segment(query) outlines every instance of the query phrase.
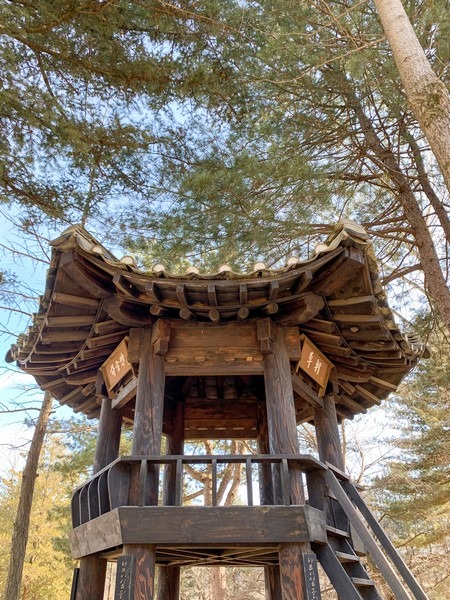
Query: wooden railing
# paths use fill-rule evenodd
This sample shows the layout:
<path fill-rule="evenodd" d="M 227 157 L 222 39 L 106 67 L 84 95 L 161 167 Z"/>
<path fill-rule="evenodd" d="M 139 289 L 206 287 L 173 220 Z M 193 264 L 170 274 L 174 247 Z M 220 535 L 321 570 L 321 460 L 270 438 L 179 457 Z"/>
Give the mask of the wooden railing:
<path fill-rule="evenodd" d="M 194 467 L 207 466 L 210 485 L 211 506 L 218 506 L 218 487 L 221 465 L 242 464 L 245 468 L 245 481 L 240 484 L 245 487 L 246 506 L 253 506 L 255 502 L 253 491 L 255 486 L 266 488 L 271 486 L 270 495 L 276 499 L 275 504 L 290 505 L 290 479 L 293 473 L 319 471 L 327 469 L 321 462 L 309 455 L 233 455 L 221 456 L 209 455 L 167 456 L 127 456 L 119 458 L 99 472 L 75 491 L 72 498 L 72 520 L 74 528 L 121 506 L 152 506 L 165 505 L 182 506 L 186 495 L 184 484 L 188 476 L 186 466 Z M 268 483 L 267 468 L 275 473 Z M 163 478 L 161 467 L 165 466 Z M 272 480 L 276 482 L 273 490 Z M 164 488 L 171 489 L 163 493 Z M 262 473 L 265 468 L 266 476 Z"/>

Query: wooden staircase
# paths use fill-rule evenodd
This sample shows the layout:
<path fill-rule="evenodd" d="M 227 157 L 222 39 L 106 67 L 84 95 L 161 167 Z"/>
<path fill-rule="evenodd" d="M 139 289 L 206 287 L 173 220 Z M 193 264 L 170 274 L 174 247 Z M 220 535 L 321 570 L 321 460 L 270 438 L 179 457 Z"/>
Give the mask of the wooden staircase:
<path fill-rule="evenodd" d="M 345 531 L 329 527 L 328 530 L 328 543 L 325 545 L 314 545 L 314 549 L 321 565 L 340 597 L 350 600 L 361 600 L 361 598 L 369 600 L 382 600 L 373 582 L 361 561 L 361 559 L 355 552 L 350 539 L 350 534 Z"/>
<path fill-rule="evenodd" d="M 427 600 L 427 597 L 403 560 L 366 504 L 355 486 L 346 475 L 328 463 L 328 470 L 322 473 L 326 500 L 322 506 L 325 510 L 327 517 L 327 541 L 325 545 L 313 544 L 313 548 L 321 565 L 340 598 L 347 600 L 384 600 L 362 562 L 357 549 L 361 543 L 366 553 L 370 555 L 378 570 L 392 591 L 397 600 Z M 318 496 L 313 494 L 312 498 L 314 507 Z M 409 590 L 405 590 L 404 583 Z M 398 577 L 397 572 L 403 580 Z"/>

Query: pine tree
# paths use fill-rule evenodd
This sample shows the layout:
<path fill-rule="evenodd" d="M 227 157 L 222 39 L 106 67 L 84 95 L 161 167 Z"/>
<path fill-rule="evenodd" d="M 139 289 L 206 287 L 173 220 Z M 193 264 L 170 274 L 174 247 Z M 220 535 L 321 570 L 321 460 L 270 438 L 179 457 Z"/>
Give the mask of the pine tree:
<path fill-rule="evenodd" d="M 448 551 L 450 524 L 450 481 L 448 475 L 448 458 L 450 454 L 450 443 L 448 421 L 450 406 L 449 379 L 450 367 L 450 355 L 448 342 L 439 330 L 433 333 L 429 343 L 432 352 L 431 359 L 420 363 L 417 374 L 402 386 L 400 393 L 395 400 L 395 407 L 392 421 L 399 428 L 398 458 L 388 464 L 386 475 L 378 480 L 374 491 L 375 501 L 383 522 L 392 532 L 399 547 L 404 549 L 412 567 L 433 599 L 442 600 L 446 598 L 450 573 L 450 562 L 448 558 Z"/>

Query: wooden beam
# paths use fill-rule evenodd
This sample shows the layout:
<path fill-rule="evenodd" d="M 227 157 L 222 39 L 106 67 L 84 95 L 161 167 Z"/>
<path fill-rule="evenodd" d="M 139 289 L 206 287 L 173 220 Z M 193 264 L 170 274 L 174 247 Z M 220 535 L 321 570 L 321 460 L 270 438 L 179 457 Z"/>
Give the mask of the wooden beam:
<path fill-rule="evenodd" d="M 311 283 L 313 279 L 313 275 L 310 269 L 302 273 L 296 283 L 293 287 L 293 294 L 299 294 L 306 290 Z"/>
<path fill-rule="evenodd" d="M 273 302 L 277 299 L 279 291 L 279 284 L 277 280 L 272 280 L 270 283 L 269 289 L 269 293 L 268 298 L 270 302 Z"/>
<path fill-rule="evenodd" d="M 146 294 L 150 297 L 151 302 L 154 304 L 160 303 L 161 301 L 161 294 L 159 290 L 158 286 L 156 282 L 150 282 L 146 284 L 145 289 Z"/>
<path fill-rule="evenodd" d="M 269 318 L 258 320 L 257 325 L 257 338 L 260 343 L 260 348 L 263 355 L 267 355 L 273 352 L 274 343 L 276 339 L 276 327 L 273 321 Z"/>
<path fill-rule="evenodd" d="M 139 295 L 139 292 L 135 286 L 121 273 L 116 273 L 113 277 L 113 282 L 119 292 L 123 293 L 126 296 L 131 296 L 136 299 Z"/>
<path fill-rule="evenodd" d="M 60 264 L 63 270 L 68 274 L 71 279 L 87 291 L 91 295 L 98 298 L 105 298 L 114 293 L 114 286 L 110 279 L 106 278 L 104 272 L 97 270 L 80 256 L 76 251 L 72 249 L 63 253 L 60 260 Z"/>
<path fill-rule="evenodd" d="M 68 316 L 50 317 L 45 318 L 45 325 L 50 328 L 70 328 L 92 326 L 95 322 L 95 315 L 66 315 Z"/>
<path fill-rule="evenodd" d="M 249 507 L 244 506 L 218 507 L 190 506 L 146 507 L 120 507 L 74 529 L 71 534 L 72 553 L 74 558 L 82 557 L 87 553 L 100 552 L 123 543 L 129 547 L 148 543 L 179 546 L 182 538 L 182 545 L 188 548 L 192 545 L 204 546 L 207 539 L 207 545 L 231 545 L 248 544 L 265 546 L 286 542 L 304 542 L 312 540 L 323 544 L 326 540 L 325 520 L 322 511 L 304 505 L 300 506 L 261 506 Z"/>
<path fill-rule="evenodd" d="M 354 279 L 365 264 L 365 256 L 362 250 L 352 247 L 347 247 L 338 259 L 329 267 L 324 270 L 319 277 L 316 278 L 312 287 L 315 292 L 323 296 L 328 296 L 344 288 L 348 281 Z"/>
<path fill-rule="evenodd" d="M 240 304 L 245 305 L 248 303 L 248 295 L 247 284 L 243 283 L 242 283 L 240 284 L 239 285 L 239 298 Z"/>
<path fill-rule="evenodd" d="M 168 314 L 170 311 L 166 308 L 158 304 L 154 304 L 150 306 L 150 314 L 157 317 L 161 317 Z"/>
<path fill-rule="evenodd" d="M 340 335 L 336 335 L 324 333 L 317 331 L 308 331 L 308 337 L 314 342 L 321 345 L 336 346 L 340 346 L 344 344 L 344 339 Z"/>
<path fill-rule="evenodd" d="M 380 398 L 362 386 L 360 385 L 356 385 L 355 388 L 356 392 L 372 404 L 378 405 L 382 404 Z"/>
<path fill-rule="evenodd" d="M 131 399 L 135 398 L 136 394 L 137 386 L 137 378 L 133 377 L 131 380 L 120 389 L 115 398 L 112 399 L 112 408 L 116 410 L 120 409 L 128 403 Z"/>
<path fill-rule="evenodd" d="M 323 407 L 323 399 L 319 397 L 312 387 L 309 385 L 297 375 L 293 373 L 292 378 L 292 382 L 293 390 L 302 398 L 309 404 L 314 407 Z"/>
<path fill-rule="evenodd" d="M 311 330 L 331 334 L 336 330 L 336 326 L 334 322 L 321 319 L 312 318 L 305 323 L 303 328 L 305 332 Z"/>
<path fill-rule="evenodd" d="M 41 340 L 43 344 L 50 344 L 56 342 L 79 341 L 85 341 L 89 334 L 89 331 L 72 330 L 66 331 L 68 330 L 50 330 L 52 331 L 43 332 L 41 336 Z"/>
<path fill-rule="evenodd" d="M 177 284 L 175 289 L 177 298 L 180 305 L 180 306 L 184 307 L 188 306 L 187 296 L 186 296 L 184 284 Z"/>
<path fill-rule="evenodd" d="M 276 302 L 271 302 L 262 308 L 263 313 L 268 315 L 272 315 L 276 314 L 279 310 L 279 306 Z"/>
<path fill-rule="evenodd" d="M 99 322 L 94 325 L 94 331 L 96 335 L 101 335 L 114 332 L 122 329 L 123 331 L 123 326 L 119 323 L 112 319 L 105 321 Z"/>
<path fill-rule="evenodd" d="M 131 305 L 126 303 L 116 296 L 112 296 L 104 300 L 103 307 L 110 317 L 110 318 L 123 325 L 130 327 L 142 327 L 151 324 L 154 320 L 152 316 L 148 313 L 148 308 L 145 306 L 136 304 L 131 307 Z"/>
<path fill-rule="evenodd" d="M 394 392 L 398 389 L 398 385 L 392 383 L 374 376 L 371 376 L 369 380 L 369 382 L 370 382 L 382 389 L 386 390 L 390 392 Z"/>
<path fill-rule="evenodd" d="M 377 324 L 382 322 L 383 318 L 379 315 L 352 314 L 346 314 L 334 313 L 333 317 L 336 322 L 348 324 L 353 324 L 357 325 L 362 324 Z"/>
<path fill-rule="evenodd" d="M 366 413 L 367 409 L 357 402 L 345 394 L 340 393 L 337 397 L 338 404 L 341 404 L 352 412 L 356 414 L 362 413 Z"/>
<path fill-rule="evenodd" d="M 285 325 L 299 325 L 308 321 L 317 315 L 319 311 L 323 308 L 324 304 L 323 298 L 315 294 L 311 293 L 304 296 L 298 300 L 293 308 L 288 309 L 284 309 L 280 315 L 275 317 L 276 321 Z"/>
<path fill-rule="evenodd" d="M 153 325 L 153 351 L 155 355 L 161 356 L 165 356 L 168 350 L 171 333 L 171 327 L 170 322 L 162 319 L 160 319 Z"/>
<path fill-rule="evenodd" d="M 249 315 L 250 310 L 246 307 L 242 306 L 243 307 L 240 307 L 237 314 L 238 320 L 245 320 Z"/>
<path fill-rule="evenodd" d="M 78 296 L 59 292 L 55 292 L 52 296 L 52 301 L 56 303 L 77 308 L 92 309 L 97 309 L 99 303 L 97 299 L 87 297 L 83 296 Z"/>
<path fill-rule="evenodd" d="M 221 317 L 220 313 L 217 309 L 213 308 L 214 309 L 209 310 L 208 314 L 209 320 L 215 323 L 221 322 L 220 321 Z"/>
<path fill-rule="evenodd" d="M 338 365 L 337 372 L 338 380 L 343 380 L 354 383 L 362 383 L 367 382 L 370 378 L 372 374 L 372 370 L 368 371 L 364 371 L 350 368 L 343 365 Z"/>
<path fill-rule="evenodd" d="M 218 303 L 215 284 L 208 284 L 207 288 L 207 292 L 209 304 L 210 306 L 215 307 L 219 304 Z"/>
<path fill-rule="evenodd" d="M 350 298 L 345 298 L 339 299 L 327 300 L 327 305 L 331 308 L 344 308 L 365 305 L 375 305 L 377 304 L 375 296 L 371 295 L 367 295 Z"/>
<path fill-rule="evenodd" d="M 113 333 L 104 335 L 91 338 L 87 340 L 86 344 L 88 348 L 92 349 L 99 348 L 103 346 L 108 346 L 112 345 L 117 344 L 122 341 L 126 334 L 127 333 L 123 331 Z"/>
<path fill-rule="evenodd" d="M 180 318 L 187 321 L 195 320 L 195 315 L 187 308 L 185 307 L 180 309 L 179 314 Z"/>
<path fill-rule="evenodd" d="M 342 329 L 341 332 L 346 340 L 361 340 L 366 341 L 387 340 L 392 341 L 392 335 L 388 330 L 379 328 L 381 329 L 368 330 L 370 329 L 362 329 L 358 331 L 354 332 L 349 329 Z"/>

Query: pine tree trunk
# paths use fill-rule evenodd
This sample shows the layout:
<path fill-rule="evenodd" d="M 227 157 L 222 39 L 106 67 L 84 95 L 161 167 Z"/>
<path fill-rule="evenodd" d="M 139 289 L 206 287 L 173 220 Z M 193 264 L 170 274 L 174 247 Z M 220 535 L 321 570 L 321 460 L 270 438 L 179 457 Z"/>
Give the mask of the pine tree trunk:
<path fill-rule="evenodd" d="M 437 160 L 443 175 L 448 190 L 450 191 L 450 100 L 449 93 L 444 83 L 435 75 L 414 31 L 407 15 L 400 0 L 373 0 L 392 51 L 410 106 L 420 126 L 427 138 L 431 149 Z"/>
<path fill-rule="evenodd" d="M 43 401 L 23 472 L 18 506 L 13 528 L 11 554 L 4 595 L 4 600 L 19 600 L 23 569 L 28 538 L 30 518 L 34 490 L 39 460 L 43 443 L 49 420 L 52 407 L 52 396 L 46 391 Z"/>

